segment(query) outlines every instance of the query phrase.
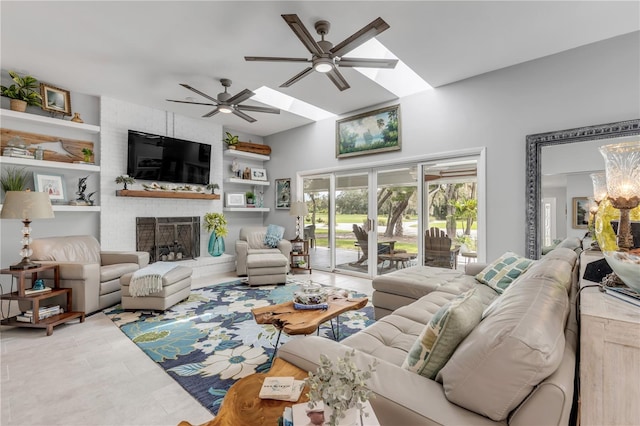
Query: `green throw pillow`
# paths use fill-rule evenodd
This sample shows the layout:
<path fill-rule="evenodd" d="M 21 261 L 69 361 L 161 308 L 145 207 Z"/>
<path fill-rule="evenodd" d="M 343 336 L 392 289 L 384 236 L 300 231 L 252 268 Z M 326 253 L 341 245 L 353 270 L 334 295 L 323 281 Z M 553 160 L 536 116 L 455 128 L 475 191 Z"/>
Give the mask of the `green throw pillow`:
<path fill-rule="evenodd" d="M 478 281 L 489 286 L 500 294 L 517 278 L 529 268 L 535 261 L 525 258 L 511 252 L 506 252 L 499 258 L 490 264 L 478 274 L 475 277 Z"/>
<path fill-rule="evenodd" d="M 401 368 L 415 372 L 430 379 L 435 379 L 437 374 L 444 366 L 452 355 L 459 344 L 480 322 L 483 308 L 479 293 L 473 288 L 455 298 L 440 308 L 433 316 L 411 348 Z"/>

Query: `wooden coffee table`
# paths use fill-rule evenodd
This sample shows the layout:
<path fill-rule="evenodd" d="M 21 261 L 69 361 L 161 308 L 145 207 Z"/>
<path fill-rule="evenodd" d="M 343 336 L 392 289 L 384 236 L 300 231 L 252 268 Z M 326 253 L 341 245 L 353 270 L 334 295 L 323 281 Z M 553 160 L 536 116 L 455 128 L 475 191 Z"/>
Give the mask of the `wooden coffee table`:
<path fill-rule="evenodd" d="M 307 396 L 308 388 L 305 387 L 299 400 L 295 402 L 261 399 L 258 395 L 265 377 L 274 376 L 292 376 L 299 381 L 309 377 L 307 372 L 279 358 L 276 357 L 268 373 L 255 373 L 239 380 L 229 388 L 217 416 L 212 420 L 199 426 L 234 426 L 277 425 L 278 418 L 282 416 L 285 407 L 310 400 Z M 193 426 L 192 424 L 183 420 L 178 426 Z"/>
<path fill-rule="evenodd" d="M 368 302 L 368 298 L 359 298 L 355 299 L 334 297 L 330 296 L 329 305 L 328 309 L 301 310 L 295 309 L 293 301 L 287 302 L 281 304 L 256 308 L 252 309 L 252 313 L 257 324 L 273 324 L 278 330 L 274 353 L 272 359 L 274 358 L 277 351 L 280 338 L 283 331 L 289 335 L 307 335 L 317 331 L 320 325 L 335 318 L 336 320 L 336 330 L 333 329 L 333 324 L 331 324 L 335 340 L 339 340 L 339 315 L 347 311 L 360 309 L 366 306 Z"/>

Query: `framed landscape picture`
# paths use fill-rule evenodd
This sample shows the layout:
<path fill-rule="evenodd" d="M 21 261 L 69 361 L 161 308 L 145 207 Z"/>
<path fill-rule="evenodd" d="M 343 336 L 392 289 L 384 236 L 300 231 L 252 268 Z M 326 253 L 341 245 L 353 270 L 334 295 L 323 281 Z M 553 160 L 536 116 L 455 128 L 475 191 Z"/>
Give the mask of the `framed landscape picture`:
<path fill-rule="evenodd" d="M 589 202 L 587 197 L 574 197 L 573 200 L 572 227 L 575 229 L 584 229 L 588 228 L 589 214 Z"/>
<path fill-rule="evenodd" d="M 71 115 L 71 111 L 70 92 L 67 90 L 61 89 L 41 82 L 40 87 L 42 99 L 42 109 L 54 113 L 60 113 L 66 115 Z"/>
<path fill-rule="evenodd" d="M 283 179 L 275 179 L 275 209 L 290 209 L 290 195 L 291 197 L 290 179 L 287 178 Z"/>
<path fill-rule="evenodd" d="M 394 105 L 336 121 L 336 158 L 341 158 L 399 150 L 401 149 L 400 125 L 400 112 L 399 105 Z"/>

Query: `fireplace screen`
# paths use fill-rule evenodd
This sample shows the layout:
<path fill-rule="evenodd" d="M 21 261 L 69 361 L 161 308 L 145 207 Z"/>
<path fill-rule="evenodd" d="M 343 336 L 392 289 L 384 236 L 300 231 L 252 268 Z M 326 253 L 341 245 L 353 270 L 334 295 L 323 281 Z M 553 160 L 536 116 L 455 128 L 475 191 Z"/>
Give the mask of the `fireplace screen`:
<path fill-rule="evenodd" d="M 150 262 L 163 261 L 174 261 L 197 258 L 200 254 L 200 217 L 137 217 L 136 222 L 136 250 L 148 252 L 150 256 Z"/>

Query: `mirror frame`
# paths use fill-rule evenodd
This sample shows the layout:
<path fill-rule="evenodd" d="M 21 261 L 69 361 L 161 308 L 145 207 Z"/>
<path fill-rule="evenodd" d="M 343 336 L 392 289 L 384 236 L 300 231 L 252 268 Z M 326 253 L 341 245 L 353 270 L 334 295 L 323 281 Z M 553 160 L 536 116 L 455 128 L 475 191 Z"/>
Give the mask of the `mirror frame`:
<path fill-rule="evenodd" d="M 541 178 L 541 148 L 547 146 L 595 140 L 640 135 L 640 119 L 630 120 L 598 125 L 529 135 L 526 136 L 526 225 L 525 229 L 526 237 L 525 256 L 532 259 L 539 259 L 541 246 L 540 247 L 541 230 L 539 225 L 540 213 Z"/>

